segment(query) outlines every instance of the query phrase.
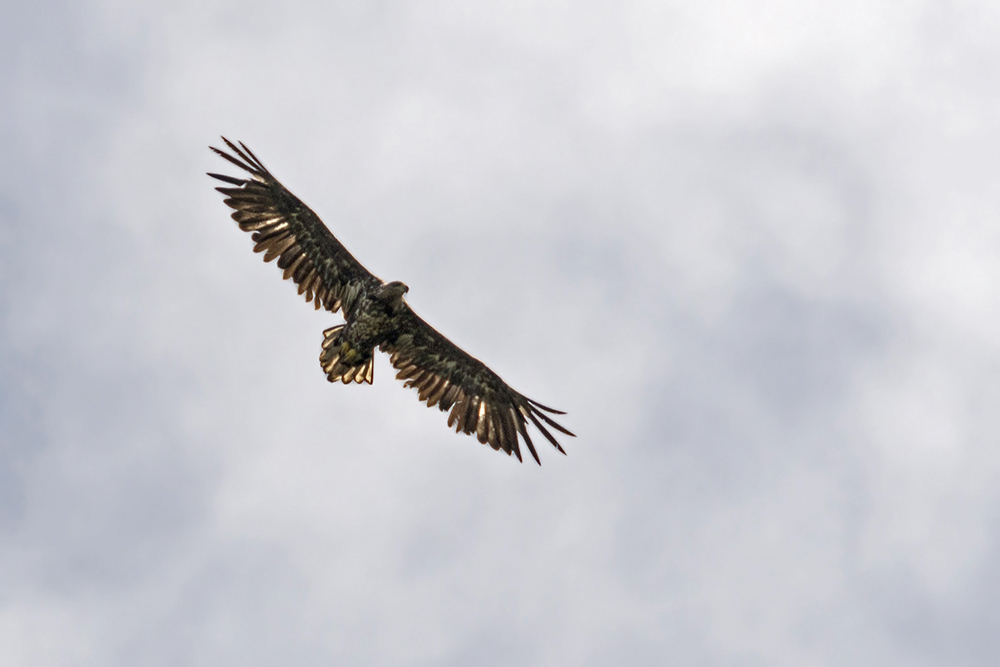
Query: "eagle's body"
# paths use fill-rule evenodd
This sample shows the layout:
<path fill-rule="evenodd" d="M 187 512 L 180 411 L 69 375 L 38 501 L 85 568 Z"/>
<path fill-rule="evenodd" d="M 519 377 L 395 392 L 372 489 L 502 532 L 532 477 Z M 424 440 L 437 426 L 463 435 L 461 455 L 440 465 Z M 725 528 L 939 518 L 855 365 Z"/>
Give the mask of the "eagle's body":
<path fill-rule="evenodd" d="M 217 174 L 208 175 L 237 187 L 216 188 L 228 197 L 224 202 L 235 210 L 232 216 L 244 231 L 253 231 L 254 252 L 263 252 L 266 263 L 277 258 L 277 266 L 298 285 L 298 291 L 318 308 L 343 312 L 345 324 L 326 329 L 319 361 L 331 382 L 372 382 L 375 348 L 388 353 L 399 378 L 419 390 L 419 399 L 450 413 L 447 423 L 459 432 L 474 433 L 481 442 L 521 458 L 518 436 L 522 438 L 536 461 L 540 461 L 525 427 L 529 419 L 560 452 L 564 451 L 542 422 L 568 435 L 574 435 L 543 413 L 565 414 L 541 405 L 513 390 L 483 363 L 465 353 L 414 313 L 403 298 L 409 287 L 400 282 L 384 283 L 359 264 L 310 209 L 280 184 L 242 143 L 238 147 L 223 138 L 236 157 L 214 148 L 215 152 L 253 176 L 249 180 Z"/>

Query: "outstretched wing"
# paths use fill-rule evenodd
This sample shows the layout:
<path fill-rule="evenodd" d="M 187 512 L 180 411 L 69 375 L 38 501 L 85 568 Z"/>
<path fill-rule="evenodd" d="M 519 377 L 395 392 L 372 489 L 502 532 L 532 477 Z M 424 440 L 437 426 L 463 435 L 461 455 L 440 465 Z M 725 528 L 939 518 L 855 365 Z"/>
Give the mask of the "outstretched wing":
<path fill-rule="evenodd" d="M 236 157 L 211 146 L 215 153 L 252 175 L 248 180 L 212 173 L 207 175 L 236 187 L 216 187 L 218 191 L 227 196 L 224 202 L 234 210 L 232 217 L 243 231 L 253 232 L 254 252 L 264 252 L 264 262 L 276 259 L 285 279 L 292 278 L 307 301 L 314 301 L 316 310 L 322 307 L 334 312 L 342 308 L 345 316 L 349 315 L 360 293 L 377 287 L 382 282 L 365 269 L 332 234 L 317 215 L 273 177 L 256 157 L 242 142 L 237 147 L 223 136 L 223 140 Z"/>
<path fill-rule="evenodd" d="M 405 380 L 405 386 L 418 389 L 420 400 L 443 411 L 451 410 L 447 426 L 456 426 L 456 431 L 475 435 L 480 442 L 514 455 L 522 461 L 517 435 L 523 439 L 534 459 L 540 464 L 540 460 L 526 429 L 528 419 L 561 453 L 566 453 L 545 425 L 571 436 L 575 435 L 543 413 L 566 414 L 537 403 L 515 391 L 487 366 L 459 348 L 405 306 L 397 316 L 394 335 L 379 347 L 391 355 L 391 362 L 398 371 L 397 379 Z"/>

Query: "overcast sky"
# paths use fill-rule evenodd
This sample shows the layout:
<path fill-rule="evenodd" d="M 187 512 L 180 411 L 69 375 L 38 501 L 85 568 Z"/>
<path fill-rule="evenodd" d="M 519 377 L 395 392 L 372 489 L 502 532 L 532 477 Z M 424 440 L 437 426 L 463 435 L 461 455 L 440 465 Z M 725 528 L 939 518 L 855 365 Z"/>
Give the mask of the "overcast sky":
<path fill-rule="evenodd" d="M 1000 11 L 996 3 L 723 1 L 625 2 L 64 2 L 0 3 L 0 664 L 33 666 L 312 665 L 872 665 L 996 665 L 1000 654 Z M 409 284 L 408 303 L 427 320 L 529 397 L 567 411 L 566 458 L 542 442 L 542 466 L 523 464 L 446 429 L 446 419 L 393 379 L 386 356 L 376 357 L 374 386 L 329 385 L 317 362 L 323 331 L 340 317 L 312 311 L 236 227 L 204 171 L 235 171 L 207 151 L 220 134 L 245 141 L 375 275 Z"/>

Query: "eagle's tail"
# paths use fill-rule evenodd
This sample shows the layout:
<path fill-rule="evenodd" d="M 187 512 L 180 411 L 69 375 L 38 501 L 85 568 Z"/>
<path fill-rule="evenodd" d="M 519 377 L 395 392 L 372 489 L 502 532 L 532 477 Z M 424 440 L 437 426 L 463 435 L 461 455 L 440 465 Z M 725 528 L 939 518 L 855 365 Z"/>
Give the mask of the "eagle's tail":
<path fill-rule="evenodd" d="M 349 343 L 341 340 L 341 333 L 346 325 L 339 325 L 324 331 L 324 339 L 320 356 L 320 363 L 330 382 L 335 382 L 339 380 L 346 384 L 353 382 L 372 384 L 374 356 L 372 350 L 365 352 L 351 347 Z"/>

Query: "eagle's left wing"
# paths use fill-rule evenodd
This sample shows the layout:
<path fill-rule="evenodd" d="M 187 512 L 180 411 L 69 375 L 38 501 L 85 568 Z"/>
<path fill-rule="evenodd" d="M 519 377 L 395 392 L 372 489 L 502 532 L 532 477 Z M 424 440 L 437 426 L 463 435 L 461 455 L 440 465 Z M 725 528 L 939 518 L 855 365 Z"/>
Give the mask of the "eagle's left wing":
<path fill-rule="evenodd" d="M 564 450 L 542 422 L 567 435 L 575 435 L 543 413 L 566 414 L 537 403 L 514 390 L 487 366 L 455 345 L 413 312 L 407 305 L 397 316 L 394 336 L 381 344 L 379 348 L 391 355 L 391 362 L 398 371 L 396 378 L 406 381 L 404 386 L 418 388 L 420 400 L 443 411 L 451 410 L 447 426 L 456 426 L 456 432 L 475 434 L 480 442 L 522 459 L 518 441 L 520 434 L 534 459 L 540 464 L 540 460 L 526 429 L 527 419 L 564 455 Z"/>
<path fill-rule="evenodd" d="M 315 213 L 280 183 L 242 142 L 238 146 L 223 137 L 224 141 L 235 156 L 211 146 L 215 153 L 250 174 L 250 178 L 241 178 L 213 173 L 207 175 L 235 187 L 217 187 L 218 191 L 227 196 L 225 203 L 234 210 L 232 217 L 243 231 L 253 232 L 254 252 L 264 252 L 264 262 L 275 260 L 285 279 L 291 278 L 298 286 L 299 294 L 305 294 L 306 301 L 314 301 L 317 309 L 323 307 L 334 312 L 342 308 L 345 318 L 349 315 L 360 294 L 378 287 L 382 282 L 361 265 L 334 236 Z"/>

